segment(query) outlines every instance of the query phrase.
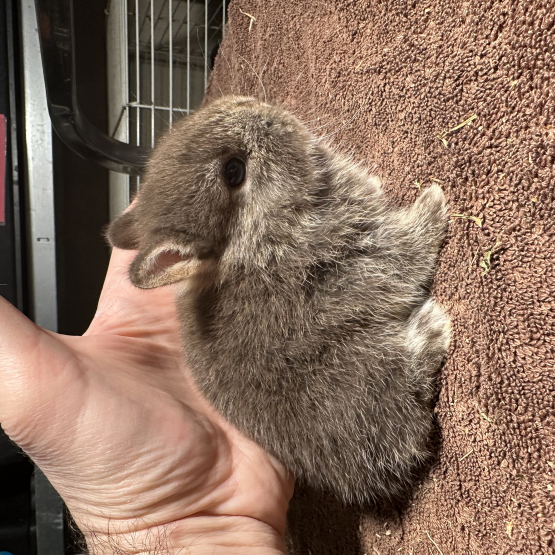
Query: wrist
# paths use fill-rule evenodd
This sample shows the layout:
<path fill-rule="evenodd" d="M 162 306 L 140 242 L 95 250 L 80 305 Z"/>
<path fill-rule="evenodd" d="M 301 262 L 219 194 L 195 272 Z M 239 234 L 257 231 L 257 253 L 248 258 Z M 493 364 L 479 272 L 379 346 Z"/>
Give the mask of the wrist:
<path fill-rule="evenodd" d="M 181 552 L 190 555 L 281 555 L 286 553 L 283 537 L 271 526 L 261 521 L 249 517 L 233 516 L 194 516 L 164 525 L 148 527 L 145 521 L 137 520 L 132 527 L 127 525 L 125 531 L 115 522 L 111 524 L 107 532 L 95 532 L 82 527 L 90 555 L 176 555 Z"/>

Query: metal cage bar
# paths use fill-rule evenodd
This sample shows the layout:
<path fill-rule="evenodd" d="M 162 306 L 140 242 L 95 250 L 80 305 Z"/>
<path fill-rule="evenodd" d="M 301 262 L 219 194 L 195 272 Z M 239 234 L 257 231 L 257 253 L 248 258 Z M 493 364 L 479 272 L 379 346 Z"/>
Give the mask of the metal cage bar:
<path fill-rule="evenodd" d="M 133 175 L 139 175 L 147 160 L 158 135 L 173 124 L 176 116 L 189 114 L 199 105 L 208 82 L 211 54 L 222 39 L 226 2 L 221 0 L 112 0 L 112 2 L 127 2 L 127 9 L 134 21 L 134 33 L 129 33 L 129 21 L 124 22 L 128 38 L 127 53 L 131 73 L 126 81 L 135 88 L 128 93 L 128 102 L 120 108 L 122 125 L 134 127 L 134 138 L 126 134 L 130 143 L 124 143 L 102 133 L 88 121 L 81 111 L 76 94 L 72 10 L 72 0 L 35 0 L 38 12 L 41 47 L 50 115 L 54 127 L 64 142 L 77 153 L 112 170 Z M 143 76 L 150 75 L 150 90 L 144 89 Z M 142 110 L 150 110 L 150 119 L 141 115 Z M 197 40 L 190 40 L 194 34 Z"/>
<path fill-rule="evenodd" d="M 151 34 L 150 43 L 150 63 L 151 99 L 151 147 L 154 148 L 155 144 L 155 72 L 155 47 L 154 24 L 154 0 L 150 0 L 150 30 Z"/>
<path fill-rule="evenodd" d="M 208 26 L 208 0 L 204 0 L 204 39 L 205 37 L 204 44 L 204 88 L 206 89 L 208 81 L 208 59 L 209 55 L 208 48 L 208 33 L 209 35 Z"/>
<path fill-rule="evenodd" d="M 73 27 L 73 7 L 72 0 L 35 0 L 37 11 L 39 35 L 46 89 L 46 93 L 51 122 L 55 130 L 65 143 L 75 152 L 86 158 L 106 167 L 123 173 L 136 174 L 144 167 L 150 151 L 115 140 L 100 131 L 88 121 L 82 112 L 77 99 Z"/>
<path fill-rule="evenodd" d="M 48 113 L 48 107 L 52 115 L 52 106 L 47 106 L 45 86 L 49 82 L 47 72 L 45 67 L 45 81 L 38 78 L 43 70 L 39 53 L 35 7 L 32 2 L 23 2 L 21 6 L 22 22 L 22 30 L 24 93 L 24 108 L 26 143 L 28 200 L 30 236 L 28 240 L 31 289 L 30 293 L 33 319 L 37 324 L 52 331 L 57 331 L 57 291 L 54 195 L 53 157 L 52 150 L 52 133 Z M 38 28 L 40 34 L 40 24 Z"/>
<path fill-rule="evenodd" d="M 187 0 L 187 63 L 186 67 L 187 73 L 187 116 L 190 112 L 190 0 Z"/>
<path fill-rule="evenodd" d="M 137 105 L 139 105 L 141 101 L 140 82 L 140 49 L 138 48 L 140 31 L 139 26 L 139 19 L 140 15 L 139 10 L 139 0 L 135 0 L 135 8 L 136 12 L 135 25 L 135 39 L 137 47 L 136 50 L 136 98 Z M 140 144 L 140 111 L 137 107 L 136 114 L 136 145 L 139 146 Z"/>
<path fill-rule="evenodd" d="M 169 39 L 169 126 L 171 129 L 173 122 L 173 19 L 174 15 L 172 1 L 168 1 L 168 11 L 169 23 L 168 27 Z"/>

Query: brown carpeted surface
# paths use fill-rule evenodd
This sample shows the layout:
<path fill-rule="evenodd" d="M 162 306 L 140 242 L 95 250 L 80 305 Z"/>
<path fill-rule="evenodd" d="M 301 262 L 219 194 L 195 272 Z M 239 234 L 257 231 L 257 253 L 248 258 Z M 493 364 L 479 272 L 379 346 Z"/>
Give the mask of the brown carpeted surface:
<path fill-rule="evenodd" d="M 555 552 L 555 366 L 555 238 L 555 3 L 551 0 L 405 2 L 317 0 L 306 2 L 236 0 L 231 3 L 226 38 L 213 74 L 209 97 L 232 92 L 264 98 L 263 83 L 268 100 L 291 108 L 319 134 L 335 133 L 329 140 L 377 169 L 387 194 L 398 203 L 411 203 L 432 180 L 440 183 L 450 201 L 451 213 L 481 218 L 482 228 L 471 219 L 453 218 L 437 274 L 435 294 L 452 316 L 454 327 L 452 346 L 441 375 L 437 414 L 440 440 L 437 461 L 405 507 L 378 511 L 344 508 L 328 496 L 304 490 L 298 491 L 289 511 L 292 552 L 305 555 L 344 554 L 546 554 Z M 475 114 L 471 124 L 449 131 Z"/>

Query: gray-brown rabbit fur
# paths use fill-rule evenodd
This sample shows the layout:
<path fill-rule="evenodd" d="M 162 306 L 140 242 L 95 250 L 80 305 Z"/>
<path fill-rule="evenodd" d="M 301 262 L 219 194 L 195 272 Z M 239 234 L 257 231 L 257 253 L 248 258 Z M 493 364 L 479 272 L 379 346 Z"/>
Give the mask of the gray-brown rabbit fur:
<path fill-rule="evenodd" d="M 426 443 L 432 427 L 433 380 L 449 342 L 449 319 L 429 297 L 429 287 L 447 223 L 445 196 L 436 184 L 424 191 L 409 209 L 388 206 L 377 178 L 317 141 L 294 116 L 277 107 L 245 97 L 223 97 L 176 124 L 154 151 L 136 203 L 109 227 L 108 236 L 113 246 L 140 251 L 129 268 L 131 283 L 145 289 L 178 282 L 177 299 L 185 355 L 199 390 L 224 417 L 309 484 L 331 490 L 344 501 L 364 503 L 398 495 L 411 482 L 415 468 L 427 455 Z M 231 157 L 245 161 L 246 177 L 239 187 L 230 187 L 223 171 Z"/>

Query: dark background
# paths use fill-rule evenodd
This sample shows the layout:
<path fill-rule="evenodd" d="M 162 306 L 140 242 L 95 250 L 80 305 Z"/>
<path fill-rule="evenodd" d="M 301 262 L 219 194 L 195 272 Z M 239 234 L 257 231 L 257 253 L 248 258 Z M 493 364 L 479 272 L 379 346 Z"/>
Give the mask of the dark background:
<path fill-rule="evenodd" d="M 86 330 L 94 314 L 109 260 L 109 248 L 103 237 L 103 231 L 109 221 L 109 208 L 108 171 L 101 167 L 76 155 L 65 146 L 54 133 L 53 141 L 54 163 L 58 298 L 58 331 L 63 334 L 80 335 Z M 106 0 L 89 0 L 85 2 L 74 1 L 74 16 L 78 95 L 81 108 L 90 121 L 102 131 L 107 132 L 106 52 L 105 19 Z"/>
<path fill-rule="evenodd" d="M 15 106 L 17 94 L 22 91 L 17 82 L 19 75 L 19 60 L 17 56 L 18 29 L 17 24 L 17 4 L 9 0 L 4 4 L 0 4 L 0 113 L 6 117 L 6 152 L 0 152 L 0 156 L 6 156 L 5 179 L 5 223 L 0 226 L 0 294 L 20 309 L 25 310 L 26 306 L 23 291 L 24 275 L 18 278 L 17 261 L 23 254 L 16 240 L 19 236 L 20 228 L 18 224 L 19 206 L 14 205 L 14 195 L 20 197 L 19 177 L 18 170 L 22 167 L 18 159 L 18 144 L 12 140 L 12 132 L 22 139 L 22 119 Z M 7 437 L 0 427 L 0 551 L 7 551 L 17 555 L 30 555 L 35 552 L 31 484 L 33 465 Z M 15 78 L 10 83 L 10 69 Z M 12 156 L 16 161 L 12 164 Z"/>
<path fill-rule="evenodd" d="M 75 336 L 84 332 L 93 317 L 109 259 L 109 249 L 101 233 L 108 223 L 108 171 L 75 155 L 53 134 L 54 173 L 57 261 L 58 332 Z M 20 53 L 19 4 L 17 0 L 4 0 L 0 5 L 0 113 L 6 115 L 6 222 L 0 228 L 0 294 L 28 315 L 28 285 L 26 279 L 26 213 L 25 136 L 23 113 L 23 89 Z M 0 428 L 0 550 L 17 555 L 34 555 L 37 551 L 33 492 L 34 466 L 7 437 Z M 107 125 L 105 18 L 106 0 L 74 2 L 78 94 L 81 107 L 91 122 L 105 132 Z M 71 534 L 66 533 L 66 554 L 80 552 Z M 16 272 L 18 256 L 21 261 L 20 281 Z M 21 234 L 20 244 L 15 240 L 20 230 Z M 16 142 L 12 141 L 12 131 L 16 132 Z M 10 64 L 14 76 L 10 82 Z M 21 200 L 20 210 L 16 198 Z M 22 218 L 20 227 L 17 216 Z M 53 552 L 48 555 L 63 555 Z"/>

